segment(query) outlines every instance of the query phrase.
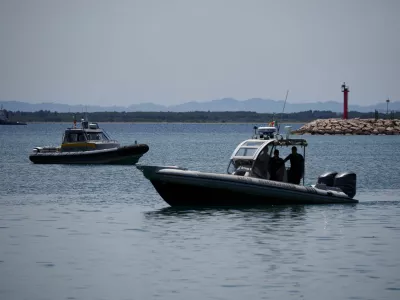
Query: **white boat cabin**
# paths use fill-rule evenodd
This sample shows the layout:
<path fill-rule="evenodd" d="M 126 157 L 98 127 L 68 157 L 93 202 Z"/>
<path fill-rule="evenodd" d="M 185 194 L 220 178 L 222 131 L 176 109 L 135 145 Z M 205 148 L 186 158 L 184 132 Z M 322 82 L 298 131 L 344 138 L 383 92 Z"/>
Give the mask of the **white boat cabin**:
<path fill-rule="evenodd" d="M 305 159 L 305 148 L 307 144 L 306 140 L 302 139 L 290 139 L 287 135 L 286 139 L 276 133 L 273 138 L 267 137 L 263 133 L 263 139 L 253 137 L 240 143 L 233 152 L 226 173 L 241 176 L 246 176 L 266 179 L 270 179 L 271 175 L 269 171 L 269 163 L 273 155 L 275 149 L 280 150 L 280 158 L 284 159 L 288 155 L 289 155 L 293 146 L 296 146 L 298 153 L 303 155 Z M 290 172 L 290 168 L 283 167 L 277 172 L 278 176 L 277 181 L 288 182 L 288 172 Z M 304 167 L 303 169 L 303 185 L 304 183 Z"/>
<path fill-rule="evenodd" d="M 254 128 L 256 132 L 254 137 L 258 137 L 260 139 L 273 139 L 277 133 L 277 128 L 273 126 L 265 126 L 263 127 L 254 127 Z"/>

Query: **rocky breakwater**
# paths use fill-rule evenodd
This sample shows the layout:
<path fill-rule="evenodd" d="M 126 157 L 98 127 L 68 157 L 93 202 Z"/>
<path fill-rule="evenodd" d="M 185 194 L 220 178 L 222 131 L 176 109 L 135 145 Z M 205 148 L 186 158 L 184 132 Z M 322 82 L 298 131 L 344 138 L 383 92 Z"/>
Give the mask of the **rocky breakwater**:
<path fill-rule="evenodd" d="M 298 134 L 327 135 L 400 135 L 400 120 L 372 119 L 364 119 L 356 118 L 347 120 L 339 119 L 318 119 L 306 124 L 297 130 L 296 130 L 291 133 Z"/>

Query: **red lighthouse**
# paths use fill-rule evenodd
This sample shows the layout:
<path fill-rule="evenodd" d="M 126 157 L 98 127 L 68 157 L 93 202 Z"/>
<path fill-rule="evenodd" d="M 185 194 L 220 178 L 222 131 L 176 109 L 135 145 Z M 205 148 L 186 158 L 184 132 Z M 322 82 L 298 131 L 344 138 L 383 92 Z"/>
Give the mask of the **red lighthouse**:
<path fill-rule="evenodd" d="M 344 94 L 344 106 L 343 115 L 343 119 L 348 119 L 348 97 L 349 87 L 345 85 L 345 81 L 342 86 L 342 91 Z"/>

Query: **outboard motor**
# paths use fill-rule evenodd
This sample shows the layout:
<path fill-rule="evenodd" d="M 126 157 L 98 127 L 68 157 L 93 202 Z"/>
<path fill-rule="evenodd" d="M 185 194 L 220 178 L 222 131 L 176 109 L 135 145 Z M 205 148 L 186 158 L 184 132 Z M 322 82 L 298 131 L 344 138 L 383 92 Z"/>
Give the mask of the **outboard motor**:
<path fill-rule="evenodd" d="M 334 185 L 335 176 L 339 173 L 337 172 L 326 172 L 318 177 L 317 184 L 325 184 L 326 186 L 333 187 Z"/>
<path fill-rule="evenodd" d="M 356 194 L 356 174 L 352 172 L 346 172 L 338 174 L 337 174 L 334 179 L 334 187 L 340 188 L 348 197 L 353 198 Z"/>

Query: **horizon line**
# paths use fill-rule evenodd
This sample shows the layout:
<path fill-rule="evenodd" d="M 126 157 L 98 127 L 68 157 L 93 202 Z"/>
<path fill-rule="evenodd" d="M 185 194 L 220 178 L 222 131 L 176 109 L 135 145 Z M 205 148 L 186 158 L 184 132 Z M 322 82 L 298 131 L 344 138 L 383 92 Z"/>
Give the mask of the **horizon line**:
<path fill-rule="evenodd" d="M 265 98 L 250 98 L 243 100 L 237 100 L 239 99 L 224 97 L 226 98 L 215 99 L 203 101 L 189 101 L 176 104 L 162 104 L 151 102 L 144 102 L 128 104 L 122 105 L 124 104 L 75 104 L 52 102 L 27 102 L 27 100 L 0 100 L 0 102 L 16 102 L 29 104 L 33 105 L 48 104 L 63 105 L 72 106 L 93 107 L 97 106 L 102 107 L 124 107 L 128 108 L 130 106 L 139 105 L 150 104 L 167 107 L 176 106 L 182 105 L 190 103 L 207 103 L 215 101 L 232 100 L 240 102 L 245 102 L 251 100 L 258 100 L 278 102 L 286 102 L 283 100 L 276 100 Z M 322 103 L 320 104 L 329 103 L 333 103 L 342 104 L 342 101 L 328 100 L 326 101 L 304 102 L 299 102 L 295 103 L 288 101 L 286 101 L 289 104 L 296 105 L 313 104 Z M 364 107 L 374 106 L 378 104 L 382 104 L 386 103 L 386 99 L 381 102 L 376 102 L 373 104 L 369 104 L 365 105 L 357 103 L 352 103 L 354 104 L 349 103 L 349 106 L 353 106 L 355 105 L 359 106 Z M 393 100 L 395 101 L 390 101 L 390 103 L 396 103 L 400 101 Z"/>

